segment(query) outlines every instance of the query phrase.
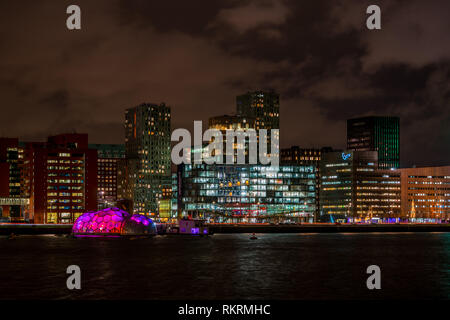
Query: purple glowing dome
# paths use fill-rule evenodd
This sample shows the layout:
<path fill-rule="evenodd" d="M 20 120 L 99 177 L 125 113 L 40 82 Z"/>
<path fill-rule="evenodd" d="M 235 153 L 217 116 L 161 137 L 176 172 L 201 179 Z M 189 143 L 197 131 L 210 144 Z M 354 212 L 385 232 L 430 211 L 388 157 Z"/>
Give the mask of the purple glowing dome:
<path fill-rule="evenodd" d="M 152 220 L 145 216 L 137 214 L 132 215 L 126 211 L 116 208 L 108 208 L 103 210 L 87 212 L 80 216 L 75 222 L 72 230 L 75 235 L 98 234 L 112 235 L 116 234 L 120 235 L 127 234 L 156 234 L 156 227 Z"/>

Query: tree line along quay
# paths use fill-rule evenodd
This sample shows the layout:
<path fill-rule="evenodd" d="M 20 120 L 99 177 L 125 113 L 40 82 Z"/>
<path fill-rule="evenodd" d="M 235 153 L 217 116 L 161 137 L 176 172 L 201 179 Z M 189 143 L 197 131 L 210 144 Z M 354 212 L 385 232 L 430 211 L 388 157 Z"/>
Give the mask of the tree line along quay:
<path fill-rule="evenodd" d="M 230 230 L 228 224 L 255 224 L 254 228 L 273 230 L 311 230 L 306 223 L 332 223 L 314 226 L 326 230 L 346 228 L 348 223 L 358 225 L 362 223 L 382 225 L 400 223 L 399 229 L 415 228 L 415 224 L 448 223 L 450 218 L 450 166 L 402 167 L 400 156 L 400 119 L 392 115 L 358 117 L 347 120 L 346 148 L 340 149 L 327 146 L 312 147 L 290 146 L 276 151 L 276 165 L 263 164 L 255 157 L 249 159 L 251 145 L 245 139 L 226 135 L 227 131 L 251 133 L 254 147 L 262 141 L 267 142 L 267 153 L 274 151 L 272 145 L 289 133 L 280 126 L 280 95 L 272 90 L 259 90 L 237 95 L 234 114 L 209 117 L 207 129 L 224 139 L 213 148 L 208 148 L 209 136 L 204 137 L 199 131 L 194 136 L 194 145 L 181 143 L 178 150 L 195 161 L 175 164 L 173 160 L 171 111 L 173 107 L 165 104 L 145 103 L 124 110 L 125 140 L 123 144 L 91 144 L 87 134 L 75 133 L 63 133 L 48 137 L 46 141 L 21 141 L 17 138 L 0 138 L 0 197 L 1 223 L 27 223 L 41 225 L 72 225 L 83 213 L 117 207 L 132 214 L 147 216 L 157 223 L 175 223 L 182 218 L 203 220 L 214 230 Z M 235 164 L 195 162 L 205 154 L 216 158 L 242 160 Z M 275 133 L 264 137 L 259 137 L 260 132 Z M 236 232 L 248 228 L 238 226 Z M 288 227 L 280 223 L 297 224 Z M 404 228 L 402 223 L 414 223 Z M 40 226 L 28 230 L 40 230 Z"/>

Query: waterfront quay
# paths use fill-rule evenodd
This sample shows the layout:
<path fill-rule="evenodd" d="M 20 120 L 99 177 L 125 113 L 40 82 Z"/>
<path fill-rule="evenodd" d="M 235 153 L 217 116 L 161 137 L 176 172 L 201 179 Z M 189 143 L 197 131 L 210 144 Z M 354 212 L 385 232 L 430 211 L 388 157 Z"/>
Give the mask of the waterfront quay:
<path fill-rule="evenodd" d="M 15 224 L 11 223 L 2 223 L 0 226 L 0 235 L 12 235 L 10 234 L 19 235 L 42 235 L 46 234 L 63 235 L 69 235 L 72 231 L 72 224 L 29 224 L 19 223 Z"/>
<path fill-rule="evenodd" d="M 209 225 L 211 232 L 216 233 L 360 233 L 383 232 L 450 232 L 450 224 L 406 224 L 408 223 L 400 224 L 341 224 L 312 223 L 308 224 L 293 224 L 283 225 L 261 224 L 213 224 Z"/>
<path fill-rule="evenodd" d="M 384 232 L 450 232 L 450 224 L 434 224 L 430 223 L 416 224 L 409 223 L 391 224 L 343 224 L 312 223 L 308 224 L 290 224 L 286 225 L 262 224 L 209 224 L 208 226 L 211 234 L 224 233 L 361 233 Z M 72 224 L 0 224 L 0 235 L 42 235 L 46 234 L 67 235 L 72 232 Z M 158 229 L 163 231 L 164 227 Z M 164 231 L 160 233 L 164 234 Z"/>

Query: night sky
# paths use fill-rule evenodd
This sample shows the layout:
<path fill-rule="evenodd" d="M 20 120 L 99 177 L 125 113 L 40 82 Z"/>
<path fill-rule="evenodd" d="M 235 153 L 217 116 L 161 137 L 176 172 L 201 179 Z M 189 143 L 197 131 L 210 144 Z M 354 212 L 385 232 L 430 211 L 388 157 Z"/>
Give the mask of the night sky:
<path fill-rule="evenodd" d="M 346 118 L 368 115 L 396 115 L 401 117 L 401 166 L 450 165 L 450 18 L 450 1 L 358 1 L 314 0 L 220 1 L 118 0 L 28 1 L 2 0 L 0 4 L 0 136 L 19 137 L 24 140 L 44 140 L 48 135 L 73 131 L 89 134 L 91 143 L 124 143 L 124 110 L 142 102 L 165 103 L 172 107 L 172 128 L 191 128 L 194 120 L 206 120 L 211 116 L 232 113 L 235 109 L 235 96 L 251 90 L 272 88 L 281 94 L 281 131 L 282 147 L 293 145 L 308 147 L 331 146 L 344 149 L 346 137 Z M 82 31 L 69 31 L 66 27 L 66 7 L 71 4 L 80 5 L 82 14 Z M 382 30 L 371 31 L 366 28 L 366 7 L 371 4 L 380 5 L 382 12 Z"/>

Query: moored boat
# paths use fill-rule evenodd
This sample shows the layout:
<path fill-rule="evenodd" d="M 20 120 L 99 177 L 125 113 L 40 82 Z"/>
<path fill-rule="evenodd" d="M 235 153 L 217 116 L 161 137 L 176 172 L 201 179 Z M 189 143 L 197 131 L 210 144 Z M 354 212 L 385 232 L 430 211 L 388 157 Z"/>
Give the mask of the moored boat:
<path fill-rule="evenodd" d="M 188 235 L 205 236 L 211 234 L 205 220 L 198 219 L 194 219 L 182 218 L 184 219 L 179 219 L 176 225 L 172 225 L 167 228 L 165 234 L 174 235 Z"/>

